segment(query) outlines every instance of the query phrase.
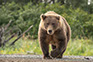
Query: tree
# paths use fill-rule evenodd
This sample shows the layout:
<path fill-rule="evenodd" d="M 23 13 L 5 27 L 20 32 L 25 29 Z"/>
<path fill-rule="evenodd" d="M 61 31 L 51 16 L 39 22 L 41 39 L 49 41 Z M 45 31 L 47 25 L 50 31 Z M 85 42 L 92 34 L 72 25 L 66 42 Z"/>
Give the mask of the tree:
<path fill-rule="evenodd" d="M 85 6 L 88 5 L 88 0 L 65 0 L 66 2 L 67 7 L 68 6 L 72 6 L 74 8 L 80 7 L 80 8 Z"/>
<path fill-rule="evenodd" d="M 57 3 L 61 3 L 62 5 L 66 3 L 63 2 L 66 0 L 57 0 Z"/>

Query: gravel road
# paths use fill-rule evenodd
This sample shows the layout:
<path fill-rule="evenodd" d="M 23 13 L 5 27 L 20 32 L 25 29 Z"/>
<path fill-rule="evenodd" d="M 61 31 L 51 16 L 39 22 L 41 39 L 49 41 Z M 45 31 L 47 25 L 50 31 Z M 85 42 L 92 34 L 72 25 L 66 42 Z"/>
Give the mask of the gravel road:
<path fill-rule="evenodd" d="M 0 55 L 0 62 L 93 62 L 93 56 L 63 56 L 63 59 L 42 59 L 42 55 Z"/>

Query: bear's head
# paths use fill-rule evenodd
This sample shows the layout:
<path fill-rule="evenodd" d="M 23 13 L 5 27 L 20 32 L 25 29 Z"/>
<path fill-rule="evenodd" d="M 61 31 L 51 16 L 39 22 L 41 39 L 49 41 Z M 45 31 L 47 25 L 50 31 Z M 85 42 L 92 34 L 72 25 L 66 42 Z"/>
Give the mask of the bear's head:
<path fill-rule="evenodd" d="M 41 21 L 43 25 L 43 27 L 47 32 L 47 34 L 52 35 L 53 35 L 55 31 L 59 28 L 60 24 L 60 16 L 56 15 L 58 16 L 48 15 L 46 15 L 42 14 L 41 17 Z"/>

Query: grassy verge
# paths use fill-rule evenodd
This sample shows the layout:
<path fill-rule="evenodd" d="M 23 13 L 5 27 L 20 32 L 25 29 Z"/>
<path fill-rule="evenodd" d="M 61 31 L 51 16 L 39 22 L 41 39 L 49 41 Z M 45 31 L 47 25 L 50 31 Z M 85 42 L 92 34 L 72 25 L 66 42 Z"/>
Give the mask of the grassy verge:
<path fill-rule="evenodd" d="M 0 54 L 42 54 L 39 44 L 38 40 L 34 40 L 24 39 L 19 39 L 15 44 L 14 46 L 10 46 L 6 45 L 5 47 L 1 47 L 0 50 Z M 75 40 L 70 40 L 67 47 L 66 52 L 65 51 L 64 55 L 78 55 L 81 56 L 79 55 L 88 56 L 92 56 L 93 54 L 93 43 L 91 39 L 73 39 Z M 8 44 L 13 40 L 16 38 L 13 38 Z M 51 48 L 50 49 L 51 51 Z"/>

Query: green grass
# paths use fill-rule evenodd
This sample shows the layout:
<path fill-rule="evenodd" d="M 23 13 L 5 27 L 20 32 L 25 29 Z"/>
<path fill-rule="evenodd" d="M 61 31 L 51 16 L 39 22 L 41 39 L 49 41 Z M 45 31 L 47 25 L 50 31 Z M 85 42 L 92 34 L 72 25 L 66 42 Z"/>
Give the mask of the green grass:
<path fill-rule="evenodd" d="M 75 40 L 70 40 L 70 42 L 68 44 L 67 49 L 64 55 L 73 55 L 86 56 L 93 56 L 93 43 L 91 39 L 73 39 Z"/>
<path fill-rule="evenodd" d="M 17 41 L 14 46 L 9 46 L 8 47 L 9 43 L 12 43 L 10 42 L 16 38 L 14 38 L 6 45 L 8 46 L 3 47 L 0 48 L 0 54 L 42 54 L 39 44 L 38 40 L 31 40 L 27 39 L 25 40 L 22 38 Z M 65 51 L 64 55 L 75 55 L 78 56 L 76 55 L 82 56 L 80 55 L 85 56 L 93 56 L 93 44 L 92 39 L 73 39 L 75 40 L 70 40 L 67 47 L 66 52 Z M 51 51 L 51 48 L 50 49 Z"/>

